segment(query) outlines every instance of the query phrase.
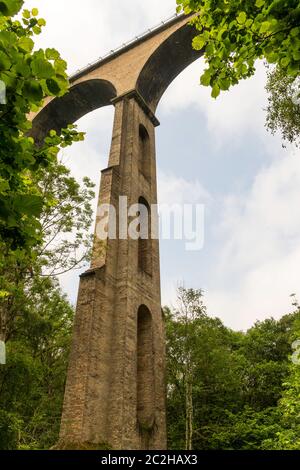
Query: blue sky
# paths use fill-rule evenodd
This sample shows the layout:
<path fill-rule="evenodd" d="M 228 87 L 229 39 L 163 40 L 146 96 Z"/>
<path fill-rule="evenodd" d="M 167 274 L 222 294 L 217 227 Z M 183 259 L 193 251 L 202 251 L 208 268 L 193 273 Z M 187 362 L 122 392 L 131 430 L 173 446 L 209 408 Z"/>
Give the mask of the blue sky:
<path fill-rule="evenodd" d="M 205 244 L 200 252 L 187 252 L 183 241 L 161 241 L 162 300 L 164 304 L 176 303 L 176 285 L 183 283 L 188 287 L 204 288 L 209 314 L 219 316 L 227 325 L 237 329 L 246 329 L 256 321 L 271 316 L 278 317 L 291 310 L 290 294 L 300 292 L 300 219 L 298 215 L 300 199 L 300 153 L 292 148 L 282 149 L 280 137 L 269 136 L 264 127 L 267 98 L 265 92 L 266 72 L 259 62 L 256 75 L 223 95 L 216 101 L 211 98 L 209 90 L 199 85 L 199 77 L 204 65 L 202 59 L 188 68 L 173 82 L 160 103 L 157 115 L 162 124 L 157 130 L 157 153 L 160 203 L 205 203 Z M 48 25 L 37 43 L 43 47 L 56 47 L 68 62 L 71 73 L 138 34 L 175 13 L 175 0 L 128 0 L 124 2 L 120 0 L 51 0 L 29 0 L 24 2 L 27 8 L 37 6 Z M 99 185 L 100 170 L 106 167 L 112 129 L 113 107 L 93 112 L 79 121 L 79 128 L 87 132 L 86 142 L 76 145 L 63 156 L 77 178 L 88 175 Z M 74 303 L 77 295 L 78 272 L 65 275 L 61 283 Z"/>

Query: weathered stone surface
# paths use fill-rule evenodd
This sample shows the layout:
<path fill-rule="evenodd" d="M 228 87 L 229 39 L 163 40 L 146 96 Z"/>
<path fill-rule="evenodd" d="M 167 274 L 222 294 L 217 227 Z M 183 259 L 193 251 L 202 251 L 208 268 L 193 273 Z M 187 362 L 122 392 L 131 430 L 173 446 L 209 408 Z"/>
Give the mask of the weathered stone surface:
<path fill-rule="evenodd" d="M 95 239 L 91 268 L 81 277 L 63 411 L 59 447 L 68 448 L 166 449 L 165 369 L 165 335 L 161 307 L 160 282 L 159 244 L 157 239 L 143 241 L 127 239 L 118 234 L 117 239 L 109 239 L 104 243 Z M 127 196 L 129 206 L 142 202 L 146 207 L 157 203 L 156 161 L 155 152 L 155 126 L 159 124 L 154 113 L 160 98 L 170 83 L 185 67 L 199 56 L 190 46 L 192 30 L 186 17 L 179 17 L 113 55 L 73 77 L 71 92 L 63 98 L 48 101 L 41 112 L 33 118 L 32 134 L 39 144 L 50 129 L 58 130 L 94 109 L 113 103 L 115 107 L 115 117 L 110 155 L 107 169 L 102 172 L 99 200 L 99 204 L 111 204 L 118 210 L 120 196 Z M 97 216 L 96 225 L 101 219 Z"/>
<path fill-rule="evenodd" d="M 139 240 L 108 240 L 100 257 L 95 253 L 92 262 L 92 268 L 81 278 L 74 332 L 74 336 L 67 383 L 61 430 L 61 442 L 75 442 L 104 443 L 116 449 L 139 449 L 145 447 L 157 449 L 166 447 L 165 387 L 165 347 L 164 328 L 161 310 L 159 264 L 159 248 L 157 240 L 149 240 L 148 248 L 151 258 L 151 275 L 139 268 Z M 102 178 L 99 201 L 111 203 L 117 208 L 119 195 L 127 196 L 129 205 L 137 203 L 142 196 L 150 205 L 157 203 L 155 148 L 154 126 L 135 99 L 132 97 L 117 103 L 109 168 Z M 147 133 L 149 141 L 147 149 L 150 166 L 147 184 L 144 176 L 140 171 L 140 128 L 141 124 Z"/>

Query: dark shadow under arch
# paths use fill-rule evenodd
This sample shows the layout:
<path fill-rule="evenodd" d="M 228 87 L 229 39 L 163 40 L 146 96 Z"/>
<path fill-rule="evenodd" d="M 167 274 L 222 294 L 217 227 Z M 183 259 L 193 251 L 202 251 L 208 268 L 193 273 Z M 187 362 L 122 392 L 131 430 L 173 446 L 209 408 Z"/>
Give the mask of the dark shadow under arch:
<path fill-rule="evenodd" d="M 30 135 L 35 138 L 37 144 L 40 144 L 48 134 L 50 130 L 54 130 L 58 132 L 69 124 L 73 123 L 88 113 L 102 107 L 110 105 L 112 100 L 117 95 L 115 87 L 109 81 L 98 79 L 94 79 L 85 81 L 70 88 L 69 92 L 61 98 L 55 98 L 41 110 L 33 120 L 33 125 Z"/>
<path fill-rule="evenodd" d="M 140 228 L 141 230 L 140 237 L 138 241 L 138 263 L 139 271 L 148 275 L 152 277 L 152 251 L 151 228 L 151 209 L 149 204 L 145 198 L 141 197 L 139 199 L 139 206 L 141 206 L 140 219 Z"/>
<path fill-rule="evenodd" d="M 148 132 L 145 127 L 141 124 L 140 123 L 139 130 L 139 167 L 140 171 L 149 182 L 151 182 L 151 163 L 152 165 L 151 159 L 150 144 L 150 140 Z"/>
<path fill-rule="evenodd" d="M 149 440 L 153 431 L 155 416 L 155 406 L 154 371 L 153 329 L 153 324 L 151 312 L 149 310 L 145 305 L 141 305 L 138 310 L 137 317 L 137 422 L 143 443 L 143 448 L 148 449 L 149 447 Z"/>
<path fill-rule="evenodd" d="M 137 83 L 137 89 L 142 96 L 154 112 L 162 96 L 168 87 L 179 74 L 192 63 L 203 55 L 203 51 L 197 51 L 192 48 L 192 41 L 195 35 L 195 28 L 187 23 L 175 32 L 165 41 L 159 46 L 146 63 L 139 76 Z"/>

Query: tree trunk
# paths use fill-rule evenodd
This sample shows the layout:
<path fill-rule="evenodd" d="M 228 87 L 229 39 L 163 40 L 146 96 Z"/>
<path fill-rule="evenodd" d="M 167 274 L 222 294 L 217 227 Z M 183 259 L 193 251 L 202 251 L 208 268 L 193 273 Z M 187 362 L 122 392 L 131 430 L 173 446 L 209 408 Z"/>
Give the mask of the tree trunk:
<path fill-rule="evenodd" d="M 4 308 L 3 310 L 0 306 L 0 364 L 4 365 L 6 362 L 5 341 L 6 343 L 6 324 L 4 316 Z"/>
<path fill-rule="evenodd" d="M 0 341 L 6 342 L 6 338 L 7 322 L 7 310 L 4 305 L 0 306 Z"/>
<path fill-rule="evenodd" d="M 186 380 L 186 434 L 186 447 L 185 445 L 186 450 L 192 450 L 193 444 L 193 397 L 192 393 L 193 391 L 193 387 L 190 375 L 188 374 L 187 373 Z"/>

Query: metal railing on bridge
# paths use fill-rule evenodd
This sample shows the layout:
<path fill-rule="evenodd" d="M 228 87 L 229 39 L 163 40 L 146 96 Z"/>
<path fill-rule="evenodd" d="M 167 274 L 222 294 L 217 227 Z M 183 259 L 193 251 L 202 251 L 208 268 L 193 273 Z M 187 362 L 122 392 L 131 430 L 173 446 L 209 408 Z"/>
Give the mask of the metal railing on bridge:
<path fill-rule="evenodd" d="M 177 18 L 185 16 L 184 14 L 179 14 L 175 13 L 175 14 L 153 27 L 148 29 L 142 33 L 136 36 L 128 42 L 123 43 L 120 47 L 113 49 L 106 54 L 97 58 L 94 62 L 89 63 L 84 67 L 79 69 L 75 72 L 70 75 L 69 78 L 70 81 L 74 80 L 77 77 L 83 72 L 97 65 L 111 57 L 112 57 L 135 43 L 136 42 L 144 38 L 158 30 L 163 27 L 163 26 L 173 22 Z"/>

